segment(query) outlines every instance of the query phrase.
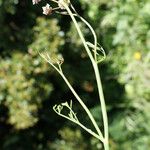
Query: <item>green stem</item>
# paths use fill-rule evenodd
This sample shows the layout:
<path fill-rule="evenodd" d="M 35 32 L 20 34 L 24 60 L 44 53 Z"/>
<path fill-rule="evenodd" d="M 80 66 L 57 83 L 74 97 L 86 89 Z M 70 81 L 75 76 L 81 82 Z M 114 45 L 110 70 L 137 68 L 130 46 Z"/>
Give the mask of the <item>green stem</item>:
<path fill-rule="evenodd" d="M 102 133 L 99 128 L 96 122 L 91 113 L 80 97 L 78 95 L 74 89 L 71 85 L 70 83 L 65 76 L 62 71 L 61 66 L 62 65 L 59 65 L 59 69 L 54 65 L 53 64 L 50 60 L 50 58 L 48 54 L 46 54 L 46 58 L 43 54 L 38 53 L 42 56 L 40 57 L 42 57 L 57 71 L 61 76 L 64 80 L 67 85 L 75 97 L 81 105 L 89 117 L 95 128 L 98 133 L 99 137 L 98 139 L 100 139 L 103 143 L 104 141 L 104 139 Z"/>
<path fill-rule="evenodd" d="M 59 72 L 62 77 L 72 92 L 73 94 L 79 102 L 85 111 L 88 115 L 93 124 L 95 128 L 98 133 L 101 140 L 103 143 L 104 139 L 102 133 L 99 128 L 96 122 L 91 113 L 87 107 L 81 99 L 73 88 L 70 83 L 67 79 L 62 72 Z"/>
<path fill-rule="evenodd" d="M 97 134 L 91 130 L 86 127 L 78 121 L 76 120 L 74 120 L 68 117 L 67 116 L 57 112 L 54 108 L 53 108 L 56 113 L 60 116 L 69 120 L 77 124 L 78 125 L 90 134 L 101 141 L 104 142 L 104 139 L 101 139 L 98 134 Z M 54 105 L 54 107 L 55 107 L 55 106 Z"/>
<path fill-rule="evenodd" d="M 100 101 L 101 105 L 103 119 L 104 127 L 104 135 L 105 141 L 104 146 L 107 148 L 104 150 L 109 150 L 109 145 L 108 147 L 109 142 L 108 144 L 109 137 L 108 124 L 108 120 L 106 106 L 104 97 L 102 85 L 101 81 L 100 74 L 98 67 L 98 66 L 95 62 L 94 67 L 94 69 L 97 83 L 99 96 Z"/>
<path fill-rule="evenodd" d="M 102 86 L 101 79 L 100 80 L 100 75 L 97 63 L 94 59 L 90 51 L 88 46 L 87 45 L 84 37 L 82 33 L 74 16 L 68 6 L 64 3 L 63 4 L 64 6 L 68 12 L 74 23 L 79 35 L 86 50 L 88 55 L 89 55 L 91 61 L 93 66 L 96 78 L 98 89 L 99 96 L 102 110 L 103 121 L 104 125 L 104 132 L 105 142 L 103 143 L 105 148 L 105 150 L 109 150 L 108 139 L 108 120 L 107 115 L 106 106 L 105 102 L 104 97 Z"/>

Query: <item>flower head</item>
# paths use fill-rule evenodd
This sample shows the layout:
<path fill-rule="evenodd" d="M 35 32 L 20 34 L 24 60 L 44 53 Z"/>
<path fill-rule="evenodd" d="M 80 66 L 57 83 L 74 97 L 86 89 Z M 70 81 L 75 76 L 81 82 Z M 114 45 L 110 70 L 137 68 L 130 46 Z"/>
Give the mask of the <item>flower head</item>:
<path fill-rule="evenodd" d="M 32 0 L 33 5 L 37 4 L 42 0 Z"/>
<path fill-rule="evenodd" d="M 49 4 L 45 4 L 47 5 L 43 7 L 42 6 L 43 12 L 44 15 L 48 15 L 52 13 L 52 6 L 51 8 Z"/>
<path fill-rule="evenodd" d="M 70 0 L 59 0 L 58 3 L 59 8 L 61 9 L 65 9 L 65 6 L 64 8 L 63 3 L 66 3 L 68 6 L 70 4 Z"/>

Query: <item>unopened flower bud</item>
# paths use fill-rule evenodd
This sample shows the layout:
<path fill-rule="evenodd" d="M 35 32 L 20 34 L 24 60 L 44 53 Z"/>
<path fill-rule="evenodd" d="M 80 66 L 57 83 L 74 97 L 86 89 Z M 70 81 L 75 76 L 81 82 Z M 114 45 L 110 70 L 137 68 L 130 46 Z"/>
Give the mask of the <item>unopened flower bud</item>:
<path fill-rule="evenodd" d="M 50 15 L 52 12 L 52 6 L 51 8 L 49 4 L 46 4 L 46 6 L 42 7 L 43 11 L 43 14 L 46 15 Z"/>
<path fill-rule="evenodd" d="M 57 59 L 58 61 L 56 62 L 60 65 L 62 65 L 64 61 L 64 59 L 60 53 L 57 57 L 58 57 Z"/>

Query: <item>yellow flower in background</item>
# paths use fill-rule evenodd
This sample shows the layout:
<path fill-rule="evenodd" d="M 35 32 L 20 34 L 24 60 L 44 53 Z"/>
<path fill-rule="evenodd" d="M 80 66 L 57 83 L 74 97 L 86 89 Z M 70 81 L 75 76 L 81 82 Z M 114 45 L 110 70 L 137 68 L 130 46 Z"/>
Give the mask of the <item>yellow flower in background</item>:
<path fill-rule="evenodd" d="M 142 57 L 140 52 L 136 52 L 134 53 L 134 57 L 136 60 L 140 60 L 141 58 Z"/>

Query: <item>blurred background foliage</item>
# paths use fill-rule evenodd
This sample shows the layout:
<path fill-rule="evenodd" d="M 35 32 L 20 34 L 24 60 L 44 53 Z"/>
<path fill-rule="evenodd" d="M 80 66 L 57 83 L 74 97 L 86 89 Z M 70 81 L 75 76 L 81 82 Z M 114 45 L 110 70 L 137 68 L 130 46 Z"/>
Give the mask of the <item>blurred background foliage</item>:
<path fill-rule="evenodd" d="M 102 123 L 98 98 L 95 81 L 92 68 L 90 63 L 73 25 L 70 20 L 70 18 L 65 16 L 53 15 L 46 17 L 42 14 L 41 6 L 45 5 L 46 1 L 41 2 L 39 6 L 33 6 L 31 1 L 19 0 L 0 0 L 0 97 L 0 150 L 63 150 L 91 150 L 102 149 L 102 144 L 75 125 L 61 118 L 54 113 L 52 109 L 53 105 L 72 99 L 77 115 L 82 122 L 90 127 L 91 125 L 82 110 L 61 78 L 48 64 L 41 59 L 38 53 L 45 50 L 55 59 L 59 54 L 63 55 L 65 62 L 63 66 L 64 71 L 71 83 L 88 106 L 99 124 L 102 128 Z M 100 68 L 106 101 L 108 107 L 108 111 L 110 132 L 110 142 L 111 150 L 147 150 L 150 146 L 150 50 L 150 4 L 149 0 L 123 0 L 119 1 L 113 0 L 81 0 L 77 1 L 72 1 L 79 13 L 91 23 L 97 33 L 99 43 L 103 46 L 106 51 L 107 55 L 106 61 L 100 64 Z M 92 36 L 89 31 L 83 23 L 79 22 L 88 41 L 93 41 Z"/>

